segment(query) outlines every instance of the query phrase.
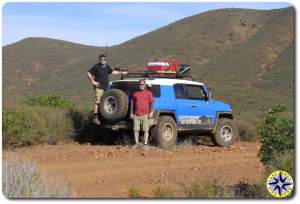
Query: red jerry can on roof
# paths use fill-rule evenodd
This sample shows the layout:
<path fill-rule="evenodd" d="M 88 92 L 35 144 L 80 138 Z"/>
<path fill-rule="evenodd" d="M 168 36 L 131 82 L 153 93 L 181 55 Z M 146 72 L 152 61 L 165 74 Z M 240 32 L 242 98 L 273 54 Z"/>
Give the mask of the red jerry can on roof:
<path fill-rule="evenodd" d="M 177 70 L 178 72 L 178 68 L 180 64 L 181 63 L 177 60 L 161 60 L 157 62 L 149 62 L 147 65 L 147 69 L 156 73 L 172 73 L 176 74 Z"/>

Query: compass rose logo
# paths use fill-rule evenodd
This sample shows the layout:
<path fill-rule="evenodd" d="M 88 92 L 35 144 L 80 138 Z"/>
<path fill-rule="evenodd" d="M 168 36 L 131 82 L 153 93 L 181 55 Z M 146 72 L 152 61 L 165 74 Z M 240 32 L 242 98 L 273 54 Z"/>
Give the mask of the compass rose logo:
<path fill-rule="evenodd" d="M 280 170 L 276 171 L 275 171 L 270 174 L 267 180 L 267 186 L 269 193 L 275 197 L 280 198 L 282 198 L 287 196 L 292 192 L 293 188 L 293 180 L 290 174 L 284 171 Z"/>

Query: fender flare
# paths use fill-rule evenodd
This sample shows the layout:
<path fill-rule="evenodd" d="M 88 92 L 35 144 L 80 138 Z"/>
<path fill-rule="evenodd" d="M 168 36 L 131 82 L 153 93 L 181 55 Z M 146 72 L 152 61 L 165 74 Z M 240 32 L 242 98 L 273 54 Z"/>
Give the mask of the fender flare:
<path fill-rule="evenodd" d="M 219 118 L 229 118 L 233 120 L 234 117 L 233 116 L 232 112 L 217 112 L 216 119 L 213 130 L 213 133 L 217 132 L 216 131 Z"/>

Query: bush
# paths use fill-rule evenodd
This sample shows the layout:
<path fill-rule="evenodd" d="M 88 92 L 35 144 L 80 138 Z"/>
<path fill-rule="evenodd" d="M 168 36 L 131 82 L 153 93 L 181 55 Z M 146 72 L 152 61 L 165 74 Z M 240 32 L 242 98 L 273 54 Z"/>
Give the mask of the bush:
<path fill-rule="evenodd" d="M 27 111 L 25 107 L 21 106 L 13 106 L 15 107 L 3 108 L 3 117 L 2 121 L 3 127 L 2 126 L 3 134 L 3 142 L 9 144 L 11 144 L 17 146 L 30 145 L 36 142 L 37 139 L 36 134 L 36 125 L 37 121 L 32 112 L 31 111 Z"/>
<path fill-rule="evenodd" d="M 239 198 L 237 199 L 253 198 L 257 199 L 258 198 L 268 198 L 270 197 L 268 193 L 266 188 L 265 183 L 257 184 L 249 184 L 245 182 L 240 182 L 238 183 L 233 185 L 229 185 L 219 186 L 213 183 L 209 183 L 203 184 L 195 183 L 188 185 L 184 185 L 183 191 L 186 197 L 189 198 Z"/>
<path fill-rule="evenodd" d="M 294 149 L 294 124 L 293 120 L 283 117 L 282 113 L 286 111 L 286 107 L 281 105 L 276 105 L 267 112 L 264 117 L 262 121 L 258 123 L 258 127 L 260 134 L 260 141 L 262 145 L 260 149 L 259 154 L 261 161 L 265 164 L 269 164 L 275 159 L 277 155 L 285 152 Z"/>
<path fill-rule="evenodd" d="M 153 194 L 155 198 L 172 198 L 174 197 L 174 193 L 168 188 L 164 187 L 159 187 L 153 191 Z"/>
<path fill-rule="evenodd" d="M 141 198 L 142 197 L 138 189 L 134 187 L 133 187 L 129 189 L 129 197 L 132 198 Z"/>
<path fill-rule="evenodd" d="M 106 128 L 102 128 L 95 124 L 91 122 L 93 118 L 94 117 L 92 112 L 87 109 L 80 110 L 76 110 L 72 108 L 70 108 L 68 113 L 68 117 L 70 117 L 75 133 L 73 139 L 78 142 L 82 144 L 83 143 L 98 144 L 103 144 L 110 145 L 118 143 L 119 144 L 123 142 L 126 142 L 123 144 L 128 144 L 128 142 L 132 142 L 130 140 L 126 140 L 126 138 L 120 139 L 121 133 L 112 131 L 112 130 Z"/>
<path fill-rule="evenodd" d="M 92 143 L 96 142 L 98 134 L 99 134 L 99 128 L 90 122 L 92 121 L 93 115 L 90 111 L 86 110 L 83 110 L 79 111 L 72 108 L 71 108 L 68 113 L 69 118 L 71 119 L 72 125 L 75 131 L 74 140 L 81 143 Z"/>
<path fill-rule="evenodd" d="M 59 108 L 45 107 L 34 107 L 26 105 L 16 105 L 9 107 L 3 107 L 3 116 L 2 120 L 3 128 L 3 142 L 10 145 L 18 147 L 19 146 L 29 145 L 36 144 L 42 142 L 46 142 L 50 144 L 55 144 L 63 139 L 72 129 L 70 118 L 67 117 L 67 111 Z"/>
<path fill-rule="evenodd" d="M 273 172 L 277 170 L 282 170 L 288 172 L 294 179 L 295 175 L 295 154 L 293 150 L 292 150 L 279 154 L 277 154 L 273 160 L 266 166 L 269 173 Z"/>
<path fill-rule="evenodd" d="M 3 161 L 3 169 L 2 186 L 3 194 L 8 198 L 63 198 L 75 196 L 71 188 L 61 180 L 56 180 L 50 184 L 45 174 L 40 173 L 35 163 L 34 162 L 21 159 L 15 156 L 10 155 L 5 159 Z"/>
<path fill-rule="evenodd" d="M 28 105 L 34 106 L 51 107 L 70 108 L 72 107 L 72 105 L 66 98 L 59 95 L 49 95 L 47 96 L 39 96 L 33 97 L 33 96 L 25 98 L 25 103 Z"/>
<path fill-rule="evenodd" d="M 49 144 L 56 144 L 60 141 L 63 141 L 66 137 L 70 135 L 71 131 L 73 131 L 73 129 L 72 124 L 70 119 L 67 115 L 67 111 L 54 108 L 40 108 L 37 117 L 43 119 L 40 119 L 40 126 L 41 134 L 44 135 L 45 141 Z"/>
<path fill-rule="evenodd" d="M 183 191 L 184 195 L 188 198 L 232 198 L 233 196 L 233 194 L 232 189 L 224 188 L 224 189 L 214 184 L 210 183 L 201 184 L 197 183 L 191 183 L 193 184 L 185 185 L 183 187 Z"/>

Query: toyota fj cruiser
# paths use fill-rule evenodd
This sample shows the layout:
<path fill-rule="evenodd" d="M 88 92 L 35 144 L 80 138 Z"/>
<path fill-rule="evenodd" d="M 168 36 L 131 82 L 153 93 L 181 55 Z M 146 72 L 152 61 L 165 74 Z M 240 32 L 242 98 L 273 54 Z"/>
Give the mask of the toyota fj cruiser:
<path fill-rule="evenodd" d="M 214 144 L 221 146 L 230 146 L 235 140 L 237 135 L 237 131 L 233 121 L 233 116 L 231 106 L 229 105 L 212 99 L 210 94 L 206 85 L 195 81 L 173 78 L 151 78 L 146 78 L 146 82 L 148 89 L 152 92 L 155 99 L 154 108 L 154 113 L 150 121 L 150 138 L 155 140 L 156 144 L 164 148 L 172 147 L 176 142 L 178 132 L 193 131 L 209 132 Z M 123 79 L 110 82 L 109 90 L 105 92 L 101 99 L 99 110 L 103 127 L 109 128 L 116 131 L 124 129 L 133 129 L 133 122 L 130 118 L 130 99 L 132 95 L 138 88 L 138 84 L 139 76 L 134 79 Z"/>

